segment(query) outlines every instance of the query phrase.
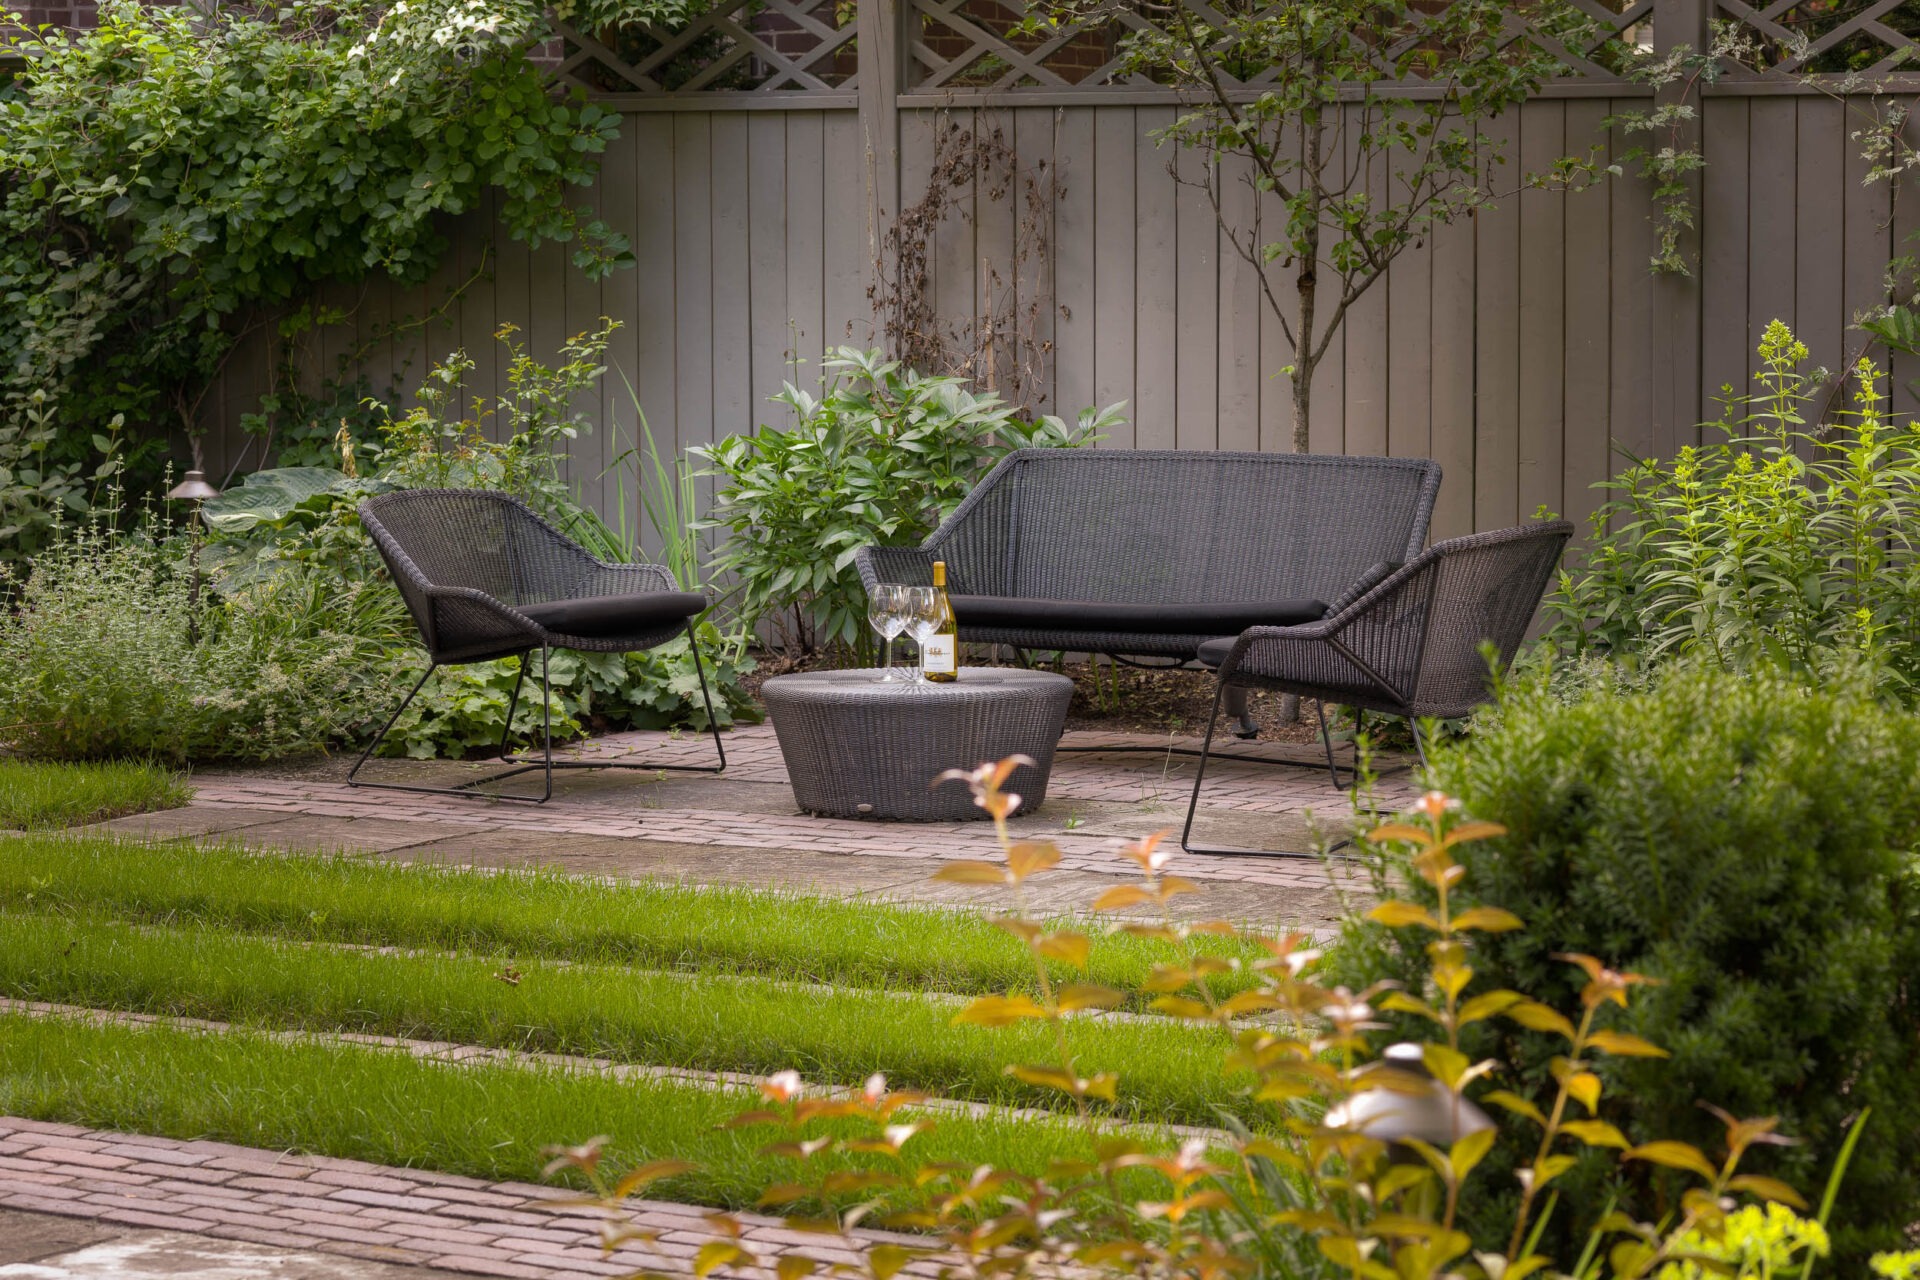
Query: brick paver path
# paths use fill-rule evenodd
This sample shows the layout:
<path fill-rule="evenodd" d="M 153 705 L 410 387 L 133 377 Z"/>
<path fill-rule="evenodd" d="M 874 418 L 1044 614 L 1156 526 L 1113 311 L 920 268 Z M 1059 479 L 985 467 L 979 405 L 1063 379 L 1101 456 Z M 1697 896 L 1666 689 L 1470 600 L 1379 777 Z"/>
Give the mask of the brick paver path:
<path fill-rule="evenodd" d="M 210 1141 L 179 1141 L 0 1116 L 0 1206 L 132 1226 L 178 1231 L 514 1280 L 542 1280 L 627 1274 L 642 1268 L 690 1274 L 693 1254 L 712 1234 L 704 1228 L 705 1209 L 652 1201 L 632 1201 L 633 1224 L 660 1234 L 654 1247 L 626 1246 L 609 1257 L 599 1248 L 600 1210 L 571 1203 L 577 1194 L 549 1186 L 499 1182 L 322 1157 L 284 1154 Z M 813 1256 L 833 1256 L 835 1239 L 791 1231 L 776 1219 L 746 1215 L 745 1241 L 766 1258 L 800 1247 Z M 860 1232 L 857 1243 L 911 1240 L 887 1233 Z M 930 1273 L 925 1263 L 909 1271 Z"/>

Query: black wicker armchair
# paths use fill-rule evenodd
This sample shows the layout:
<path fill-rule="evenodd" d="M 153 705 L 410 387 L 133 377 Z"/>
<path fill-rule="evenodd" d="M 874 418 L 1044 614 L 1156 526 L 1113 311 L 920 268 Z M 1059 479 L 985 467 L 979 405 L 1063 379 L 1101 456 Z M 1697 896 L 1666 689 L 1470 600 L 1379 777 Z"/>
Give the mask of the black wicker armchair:
<path fill-rule="evenodd" d="M 1215 701 L 1180 841 L 1188 851 L 1214 853 L 1285 852 L 1193 847 L 1190 836 L 1223 699 L 1233 689 L 1264 688 L 1316 699 L 1328 770 L 1336 787 L 1342 785 L 1324 713 L 1326 701 L 1408 719 L 1422 763 L 1426 761 L 1417 718 L 1463 716 L 1490 697 L 1488 661 L 1482 647 L 1490 644 L 1500 665 L 1510 660 L 1522 641 L 1574 527 L 1567 521 L 1548 521 L 1439 542 L 1401 568 L 1341 601 L 1321 620 L 1297 626 L 1256 627 L 1200 645 L 1199 660 L 1218 671 Z"/>
<path fill-rule="evenodd" d="M 631 768 L 717 772 L 725 768 L 725 756 L 692 623 L 709 603 L 703 595 L 680 591 L 667 569 L 653 564 L 607 564 L 593 557 L 514 497 L 496 492 L 468 490 L 404 490 L 363 501 L 358 512 L 403 596 L 430 658 L 429 667 L 356 762 L 347 779 L 350 786 L 543 802 L 551 797 L 555 768 Z M 553 648 L 623 653 L 654 648 L 684 634 L 691 646 L 719 762 L 713 766 L 553 760 L 548 662 Z M 501 759 L 518 766 L 451 789 L 362 780 L 359 772 L 436 668 L 517 656 L 521 660 L 501 739 Z M 543 752 L 537 760 L 506 754 L 511 725 L 533 651 L 541 652 Z M 531 771 L 545 771 L 545 793 L 532 797 L 478 792 L 473 788 Z"/>

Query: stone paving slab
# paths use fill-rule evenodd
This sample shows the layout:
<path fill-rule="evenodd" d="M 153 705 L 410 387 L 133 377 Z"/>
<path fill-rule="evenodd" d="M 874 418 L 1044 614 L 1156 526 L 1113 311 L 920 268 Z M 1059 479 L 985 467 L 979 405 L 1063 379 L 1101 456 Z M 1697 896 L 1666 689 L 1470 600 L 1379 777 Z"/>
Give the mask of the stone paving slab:
<path fill-rule="evenodd" d="M 243 1240 L 229 1240 L 172 1230 L 142 1229 L 100 1219 L 82 1219 L 0 1208 L 0 1280 L 429 1280 L 438 1273 L 424 1267 L 406 1266 L 302 1249 L 279 1248 Z"/>
<path fill-rule="evenodd" d="M 0 1209 L 265 1245 L 278 1250 L 391 1265 L 385 1273 L 352 1269 L 343 1261 L 332 1271 L 179 1272 L 226 1277 L 280 1276 L 295 1280 L 323 1274 L 349 1280 L 399 1280 L 393 1267 L 428 1267 L 511 1280 L 544 1280 L 625 1274 L 643 1268 L 690 1276 L 707 1209 L 655 1201 L 631 1201 L 631 1223 L 663 1236 L 656 1249 L 627 1245 L 608 1256 L 599 1246 L 600 1210 L 569 1203 L 573 1195 L 554 1187 L 486 1180 L 335 1158 L 278 1153 L 205 1140 L 187 1142 L 0 1115 Z M 795 1250 L 798 1237 L 775 1218 L 742 1214 L 745 1242 L 769 1259 Z M 896 1233 L 856 1232 L 854 1246 L 915 1242 Z M 916 1261 L 907 1274 L 931 1276 L 931 1264 Z"/>

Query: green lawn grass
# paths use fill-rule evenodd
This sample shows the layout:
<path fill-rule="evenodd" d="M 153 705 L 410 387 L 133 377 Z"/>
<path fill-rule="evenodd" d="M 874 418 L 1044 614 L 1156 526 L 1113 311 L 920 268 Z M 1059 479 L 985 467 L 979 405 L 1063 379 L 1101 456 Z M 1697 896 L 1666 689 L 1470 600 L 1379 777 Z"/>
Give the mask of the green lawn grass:
<path fill-rule="evenodd" d="M 186 805 L 192 793 L 179 774 L 153 765 L 130 762 L 51 763 L 0 758 L 0 830 L 32 830 L 73 826 L 141 812 Z"/>
<path fill-rule="evenodd" d="M 670 974 L 606 966 L 423 953 L 392 954 L 247 936 L 201 927 L 140 927 L 84 914 L 36 915 L 0 914 L 0 993 L 22 998 L 281 1028 L 354 1031 L 606 1057 L 627 1062 L 765 1073 L 793 1067 L 810 1079 L 853 1085 L 878 1070 L 899 1084 L 955 1098 L 1023 1105 L 1058 1105 L 1060 1096 L 1006 1076 L 1005 1063 L 1053 1061 L 1049 1030 L 1035 1022 L 996 1030 L 950 1025 L 957 1003 L 872 990 L 803 988 L 762 979 Z M 1066 1028 L 1083 1072 L 1110 1071 L 1120 1076 L 1119 1116 L 1156 1123 L 1215 1124 L 1218 1107 L 1244 1106 L 1220 1067 L 1227 1044 L 1219 1030 L 1160 1020 L 1073 1020 Z"/>
<path fill-rule="evenodd" d="M 656 1184 L 651 1194 L 664 1199 L 731 1207 L 750 1207 L 761 1188 L 790 1179 L 791 1163 L 757 1153 L 780 1132 L 768 1127 L 724 1131 L 716 1126 L 753 1102 L 746 1094 L 652 1081 L 622 1081 L 537 1067 L 443 1065 L 424 1062 L 394 1051 L 343 1045 L 278 1042 L 240 1032 L 210 1035 L 160 1027 L 91 1026 L 71 1021 L 0 1014 L 0 1113 L 178 1139 L 212 1138 L 269 1150 L 290 1150 L 502 1180 L 539 1182 L 543 1145 L 608 1135 L 610 1163 L 622 1166 L 667 1156 L 696 1162 L 697 1171 Z M 933 1130 L 910 1141 L 906 1153 L 918 1161 L 955 1161 L 969 1168 L 984 1162 L 1038 1174 L 1054 1159 L 1086 1157 L 1084 1133 L 1064 1123 L 940 1116 Z"/>
<path fill-rule="evenodd" d="M 43 909 L 64 905 L 109 910 L 130 920 L 192 922 L 234 930 L 318 940 L 766 975 L 820 983 L 970 993 L 1032 988 L 1033 972 L 1025 948 L 979 913 L 885 906 L 738 888 L 695 889 L 655 882 L 613 884 L 547 872 L 503 872 L 396 866 L 331 855 L 265 856 L 221 846 L 150 845 L 104 838 L 19 838 L 10 841 L 0 862 L 0 907 Z M 1097 939 L 1088 979 L 1134 992 L 1170 953 L 1164 943 L 1117 935 Z M 1208 938 L 1202 946 L 1248 961 L 1266 953 L 1239 941 Z M 1223 991 L 1242 985 L 1229 977 Z"/>

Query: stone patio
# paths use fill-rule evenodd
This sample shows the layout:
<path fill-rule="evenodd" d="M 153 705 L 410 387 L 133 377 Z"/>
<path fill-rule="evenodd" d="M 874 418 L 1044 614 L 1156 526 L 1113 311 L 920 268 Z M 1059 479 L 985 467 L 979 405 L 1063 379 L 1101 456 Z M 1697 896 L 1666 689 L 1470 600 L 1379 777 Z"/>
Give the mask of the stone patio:
<path fill-rule="evenodd" d="M 728 770 L 721 776 L 649 771 L 570 771 L 556 775 L 554 800 L 543 806 L 346 788 L 344 759 L 290 778 L 255 772 L 206 772 L 195 776 L 196 798 L 184 809 L 127 818 L 91 827 L 167 839 L 228 839 L 264 849 L 344 850 L 395 861 L 490 867 L 544 867 L 575 874 L 776 888 L 896 902 L 961 907 L 991 903 L 997 891 L 929 880 L 943 860 L 993 858 L 997 852 L 990 823 L 901 824 L 809 817 L 796 810 L 772 730 L 760 724 L 727 733 Z M 1037 887 L 1037 906 L 1060 911 L 1084 906 L 1132 867 L 1114 853 L 1123 841 L 1170 827 L 1177 837 L 1197 761 L 1163 748 L 1198 746 L 1198 741 L 1070 732 L 1062 745 L 1075 748 L 1128 747 L 1132 753 L 1064 754 L 1056 762 L 1046 804 L 1012 823 L 1017 835 L 1053 838 L 1066 857 Z M 1227 762 L 1210 764 L 1194 839 L 1208 845 L 1306 850 L 1349 829 L 1354 810 L 1321 768 Z M 1320 928 L 1335 915 L 1339 890 L 1362 887 L 1335 859 L 1181 855 L 1178 869 L 1207 890 L 1184 902 L 1186 910 L 1274 925 Z M 570 753 L 571 758 L 700 764 L 711 759 L 711 741 L 694 735 L 635 731 L 598 738 Z M 486 774 L 497 765 L 387 760 L 371 766 L 391 778 L 444 786 Z M 1290 744 L 1233 744 L 1234 753 L 1315 765 L 1320 753 Z M 1405 770 L 1381 781 L 1376 802 L 1389 809 L 1412 798 Z M 535 795 L 539 776 L 523 775 L 504 785 Z"/>

